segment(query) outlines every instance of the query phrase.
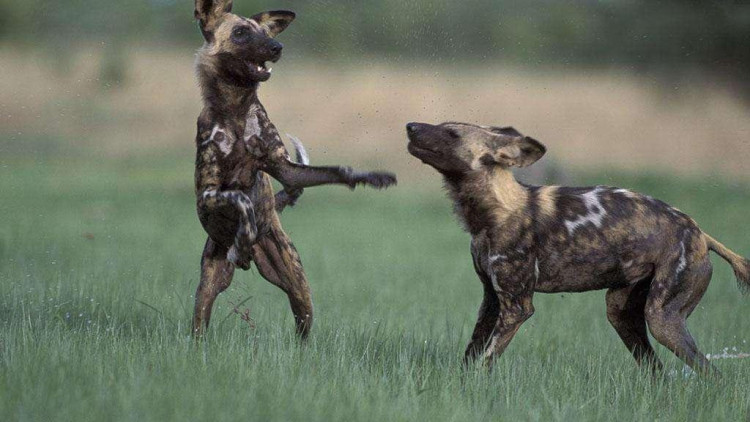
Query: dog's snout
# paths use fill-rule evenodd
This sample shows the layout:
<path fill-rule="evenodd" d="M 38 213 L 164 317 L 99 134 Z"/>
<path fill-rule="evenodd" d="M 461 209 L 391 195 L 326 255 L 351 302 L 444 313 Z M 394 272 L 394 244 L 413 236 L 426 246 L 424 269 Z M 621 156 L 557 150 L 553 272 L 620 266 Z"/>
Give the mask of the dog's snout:
<path fill-rule="evenodd" d="M 270 45 L 269 48 L 271 52 L 275 55 L 276 55 L 282 52 L 283 46 L 284 45 L 279 42 L 274 40 L 272 40 Z"/>
<path fill-rule="evenodd" d="M 418 130 L 418 125 L 417 123 L 411 122 L 406 125 L 406 129 L 408 133 L 416 133 Z"/>

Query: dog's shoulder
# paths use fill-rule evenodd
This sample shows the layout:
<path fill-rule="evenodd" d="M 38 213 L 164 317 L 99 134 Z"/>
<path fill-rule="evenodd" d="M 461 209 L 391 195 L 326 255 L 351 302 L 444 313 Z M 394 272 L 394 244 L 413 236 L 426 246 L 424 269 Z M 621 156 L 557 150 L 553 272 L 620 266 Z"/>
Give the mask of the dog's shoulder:
<path fill-rule="evenodd" d="M 218 148 L 224 155 L 228 155 L 232 150 L 234 142 L 234 136 L 232 130 L 224 125 L 214 116 L 209 108 L 205 108 L 198 117 L 197 124 L 196 145 L 198 150 Z"/>
<path fill-rule="evenodd" d="M 205 146 L 207 142 L 211 137 L 212 130 L 216 123 L 209 108 L 205 107 L 202 111 L 198 117 L 196 125 L 197 127 L 196 142 L 198 146 Z"/>

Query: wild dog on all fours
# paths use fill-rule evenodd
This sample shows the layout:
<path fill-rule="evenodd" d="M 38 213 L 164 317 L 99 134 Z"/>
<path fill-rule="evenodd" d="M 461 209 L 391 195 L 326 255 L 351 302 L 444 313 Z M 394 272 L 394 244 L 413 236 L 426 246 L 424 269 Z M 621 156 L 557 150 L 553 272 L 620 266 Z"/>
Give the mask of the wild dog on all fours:
<path fill-rule="evenodd" d="M 313 314 L 310 291 L 297 251 L 283 229 L 277 214 L 284 206 L 293 204 L 305 187 L 327 184 L 342 184 L 353 188 L 361 183 L 381 189 L 396 183 L 395 175 L 383 172 L 359 172 L 347 167 L 315 167 L 291 160 L 276 129 L 269 119 L 257 96 L 259 84 L 270 79 L 272 69 L 265 64 L 281 58 L 282 44 L 273 38 L 287 28 L 296 15 L 289 11 L 270 11 L 245 18 L 231 13 L 232 0 L 195 0 L 195 15 L 206 42 L 198 52 L 196 65 L 204 106 L 197 123 L 195 184 L 199 219 L 208 235 L 201 261 L 201 278 L 196 294 L 193 324 L 193 334 L 200 335 L 209 323 L 213 303 L 218 294 L 230 285 L 235 267 L 248 269 L 252 260 L 264 278 L 280 288 L 288 295 L 299 335 L 304 338 L 310 330 Z M 282 183 L 283 190 L 274 197 L 270 176 Z M 297 144 L 299 157 L 303 158 L 301 146 Z"/>
<path fill-rule="evenodd" d="M 700 229 L 692 218 L 661 201 L 629 190 L 602 186 L 590 187 L 526 186 L 514 180 L 511 168 L 530 166 L 546 153 L 545 146 L 510 127 L 491 127 L 460 123 L 427 124 L 408 123 L 409 152 L 441 173 L 458 215 L 472 237 L 471 250 L 475 269 L 484 287 L 484 297 L 472 338 L 465 352 L 466 363 L 481 357 L 488 365 L 503 352 L 523 322 L 534 314 L 533 293 L 576 292 L 606 289 L 607 318 L 638 363 L 658 369 L 663 368 L 647 338 L 647 326 L 654 338 L 699 372 L 713 372 L 711 364 L 698 349 L 686 326 L 686 321 L 707 289 L 712 273 L 708 250 L 714 251 L 730 263 L 742 288 L 750 287 L 750 264 Z"/>

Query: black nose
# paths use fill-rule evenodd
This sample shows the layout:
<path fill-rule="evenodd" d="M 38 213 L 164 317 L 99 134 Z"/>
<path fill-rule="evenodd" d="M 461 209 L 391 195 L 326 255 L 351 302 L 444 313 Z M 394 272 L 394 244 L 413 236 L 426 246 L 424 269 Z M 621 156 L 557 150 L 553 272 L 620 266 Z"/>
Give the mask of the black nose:
<path fill-rule="evenodd" d="M 270 46 L 269 48 L 271 52 L 275 55 L 280 53 L 281 52 L 283 48 L 283 44 L 280 44 L 282 43 L 276 41 L 272 41 Z"/>
<path fill-rule="evenodd" d="M 415 133 L 418 129 L 418 124 L 413 122 L 411 123 L 409 123 L 406 125 L 406 129 L 408 133 Z"/>

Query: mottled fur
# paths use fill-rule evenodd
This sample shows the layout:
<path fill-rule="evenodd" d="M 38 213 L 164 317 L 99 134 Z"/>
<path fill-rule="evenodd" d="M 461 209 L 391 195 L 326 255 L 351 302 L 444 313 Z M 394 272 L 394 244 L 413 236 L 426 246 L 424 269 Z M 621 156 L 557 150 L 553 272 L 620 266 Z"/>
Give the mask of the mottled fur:
<path fill-rule="evenodd" d="M 304 338 L 312 325 L 312 303 L 308 284 L 297 252 L 281 226 L 277 213 L 288 205 L 293 205 L 305 187 L 327 184 L 342 184 L 352 188 L 361 183 L 381 189 L 397 182 L 393 174 L 381 172 L 358 172 L 344 166 L 316 167 L 308 165 L 300 143 L 295 141 L 299 162 L 291 160 L 275 126 L 271 123 L 257 95 L 258 84 L 269 79 L 272 73 L 266 62 L 275 62 L 281 57 L 282 45 L 273 38 L 286 28 L 296 16 L 290 11 L 264 12 L 249 18 L 231 14 L 232 0 L 195 0 L 195 14 L 206 42 L 197 54 L 196 69 L 205 106 L 197 121 L 195 186 L 198 216 L 208 235 L 201 265 L 201 280 L 197 290 L 193 326 L 194 333 L 199 336 L 208 325 L 214 300 L 231 282 L 235 266 L 248 270 L 251 260 L 255 262 L 261 275 L 287 293 L 296 322 L 297 332 Z M 271 185 L 271 176 L 283 184 L 283 190 L 274 196 Z"/>
<path fill-rule="evenodd" d="M 575 292 L 608 289 L 606 297 L 608 319 L 639 364 L 645 363 L 655 368 L 662 368 L 647 337 L 647 327 L 656 339 L 699 372 L 711 371 L 712 367 L 688 333 L 685 320 L 695 308 L 707 288 L 713 270 L 707 252 L 714 250 L 732 265 L 741 286 L 750 286 L 750 263 L 701 231 L 693 219 L 676 209 L 656 199 L 624 189 L 601 186 L 587 188 L 522 185 L 514 179 L 510 168 L 528 166 L 543 156 L 547 149 L 540 143 L 512 129 L 449 122 L 438 125 L 411 123 L 407 125 L 410 153 L 441 173 L 458 215 L 472 236 L 471 250 L 475 268 L 484 287 L 484 296 L 475 330 L 465 354 L 466 362 L 482 356 L 488 364 L 502 353 L 523 322 L 533 315 L 532 293 Z"/>

